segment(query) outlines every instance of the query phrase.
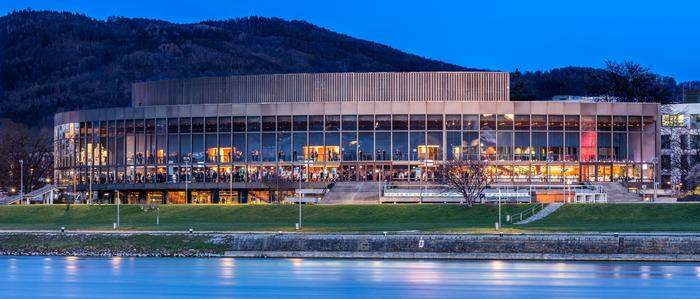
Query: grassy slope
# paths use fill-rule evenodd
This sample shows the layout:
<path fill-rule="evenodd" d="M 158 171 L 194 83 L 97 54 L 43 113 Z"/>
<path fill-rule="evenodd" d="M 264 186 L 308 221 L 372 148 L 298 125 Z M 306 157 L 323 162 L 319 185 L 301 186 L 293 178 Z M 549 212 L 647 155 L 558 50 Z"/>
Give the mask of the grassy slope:
<path fill-rule="evenodd" d="M 492 228 L 497 217 L 497 206 L 489 205 L 481 205 L 470 208 L 454 205 L 349 205 L 345 206 L 303 206 L 303 223 L 306 231 L 374 231 L 425 230 L 448 231 L 471 231 L 486 230 Z M 185 230 L 191 227 L 197 230 L 245 231 L 252 230 L 276 231 L 281 230 L 292 230 L 298 218 L 298 208 L 294 206 L 160 206 L 160 226 L 155 225 L 155 210 L 142 211 L 140 207 L 121 205 L 121 223 L 123 229 L 152 230 Z M 0 229 L 56 229 L 64 225 L 67 229 L 111 229 L 116 216 L 116 206 L 111 205 L 89 206 L 71 206 L 68 210 L 65 205 L 45 206 L 0 206 Z M 526 209 L 526 205 L 503 206 L 504 220 L 507 213 Z"/>
<path fill-rule="evenodd" d="M 391 231 L 414 230 L 463 232 L 486 231 L 491 232 L 497 217 L 497 205 L 480 205 L 470 208 L 454 205 L 348 205 L 344 206 L 303 206 L 304 231 Z M 700 231 L 700 204 L 574 204 L 565 206 L 543 220 L 524 226 L 506 226 L 508 231 Z M 191 227 L 197 230 L 236 231 L 291 231 L 298 218 L 297 206 L 252 205 L 248 206 L 160 206 L 160 226 L 155 226 L 155 210 L 143 211 L 139 206 L 121 205 L 121 229 L 146 230 L 186 230 Z M 111 229 L 115 220 L 116 206 L 105 205 L 95 206 L 71 206 L 68 210 L 64 205 L 46 206 L 0 206 L 0 229 L 57 229 L 63 225 L 68 229 Z M 504 205 L 503 215 L 523 210 L 527 205 Z"/>
<path fill-rule="evenodd" d="M 521 228 L 530 230 L 557 231 L 700 231 L 700 204 L 574 204 L 565 206 L 546 218 Z"/>

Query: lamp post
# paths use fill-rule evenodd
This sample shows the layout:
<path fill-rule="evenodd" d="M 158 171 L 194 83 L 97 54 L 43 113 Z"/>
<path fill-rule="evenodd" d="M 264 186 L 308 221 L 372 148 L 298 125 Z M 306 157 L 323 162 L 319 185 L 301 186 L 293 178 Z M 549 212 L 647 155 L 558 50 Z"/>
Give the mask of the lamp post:
<path fill-rule="evenodd" d="M 186 156 L 182 158 L 185 163 L 185 202 L 187 205 L 189 196 L 188 192 L 189 174 L 188 166 L 190 165 L 191 159 L 189 156 Z"/>
<path fill-rule="evenodd" d="M 117 208 L 116 222 L 116 226 L 117 228 L 120 227 L 120 206 L 119 191 L 117 190 L 115 190 L 115 197 Z"/>
<path fill-rule="evenodd" d="M 90 165 L 89 182 L 89 186 L 88 199 L 87 201 L 90 205 L 92 202 L 92 188 L 93 174 L 94 160 L 92 159 L 92 155 L 90 155 L 89 165 Z"/>
<path fill-rule="evenodd" d="M 302 229 L 302 201 L 301 192 L 302 184 L 303 172 L 300 165 L 299 172 L 299 185 L 297 191 L 297 201 L 299 208 L 299 212 L 298 229 Z M 303 164 L 306 168 L 307 172 L 307 179 L 308 177 L 308 168 L 311 161 L 307 159 L 303 159 Z"/>
<path fill-rule="evenodd" d="M 229 201 L 233 201 L 232 185 L 233 179 L 232 181 L 233 171 L 232 165 L 231 167 L 228 171 L 229 179 Z"/>
<path fill-rule="evenodd" d="M 656 179 L 657 173 L 657 164 L 658 160 L 656 156 L 652 159 L 653 167 L 653 186 L 654 188 L 653 201 L 656 201 L 657 199 L 657 183 Z"/>
<path fill-rule="evenodd" d="M 23 160 L 19 160 L 20 166 L 20 204 L 24 199 L 24 188 L 23 183 L 24 179 L 23 168 L 24 161 Z"/>
<path fill-rule="evenodd" d="M 501 191 L 500 186 L 498 189 L 497 187 L 498 195 L 498 224 L 499 230 L 501 227 Z"/>

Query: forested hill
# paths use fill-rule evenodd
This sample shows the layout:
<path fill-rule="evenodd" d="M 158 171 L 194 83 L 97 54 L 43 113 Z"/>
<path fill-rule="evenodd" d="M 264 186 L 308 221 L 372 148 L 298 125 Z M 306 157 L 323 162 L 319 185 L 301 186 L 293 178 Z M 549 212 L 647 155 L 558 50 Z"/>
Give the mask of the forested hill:
<path fill-rule="evenodd" d="M 302 21 L 287 21 L 275 18 L 252 17 L 222 21 L 205 21 L 193 24 L 177 24 L 156 20 L 115 17 L 103 21 L 72 13 L 24 10 L 0 17 L 0 118 L 10 118 L 34 127 L 51 125 L 53 114 L 58 111 L 129 105 L 131 83 L 136 81 L 221 75 L 320 72 L 421 71 L 458 71 L 471 69 L 413 55 L 376 43 L 338 34 Z M 655 74 L 635 63 L 607 63 L 606 69 L 583 67 L 566 67 L 546 71 L 516 72 L 511 73 L 511 100 L 548 100 L 554 95 L 611 96 L 618 100 L 635 101 L 665 101 L 678 99 L 680 88 L 673 79 Z"/>
<path fill-rule="evenodd" d="M 338 34 L 302 21 L 289 21 L 273 18 L 252 17 L 222 21 L 206 21 L 194 24 L 177 24 L 156 20 L 114 17 L 102 22 L 80 14 L 25 10 L 12 13 L 0 18 L 0 118 L 6 117 L 33 125 L 49 125 L 55 111 L 114 106 L 127 106 L 130 102 L 130 84 L 135 81 L 220 75 L 319 72 L 410 71 L 458 71 L 466 68 L 416 56 L 383 45 Z"/>

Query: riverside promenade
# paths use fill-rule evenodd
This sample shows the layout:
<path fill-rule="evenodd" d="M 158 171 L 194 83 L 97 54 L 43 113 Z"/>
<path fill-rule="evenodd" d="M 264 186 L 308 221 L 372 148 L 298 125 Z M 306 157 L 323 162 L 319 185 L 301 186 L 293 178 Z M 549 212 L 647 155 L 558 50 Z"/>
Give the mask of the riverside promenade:
<path fill-rule="evenodd" d="M 211 232 L 153 231 L 126 232 L 122 231 L 0 231 L 0 255 L 113 256 L 194 257 L 215 257 L 336 258 L 444 259 L 492 259 L 539 260 L 665 261 L 700 261 L 700 234 L 686 233 L 540 233 L 516 234 L 454 234 L 410 232 L 385 234 L 349 233 L 293 233 L 247 232 L 225 233 Z"/>

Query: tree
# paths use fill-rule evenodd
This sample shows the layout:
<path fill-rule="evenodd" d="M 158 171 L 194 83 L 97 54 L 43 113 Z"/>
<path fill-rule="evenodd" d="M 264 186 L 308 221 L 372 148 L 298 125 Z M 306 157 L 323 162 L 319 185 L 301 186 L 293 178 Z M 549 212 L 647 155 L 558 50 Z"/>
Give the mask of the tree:
<path fill-rule="evenodd" d="M 691 168 L 690 169 L 685 177 L 684 182 L 685 182 L 684 187 L 687 190 L 693 190 L 698 187 L 700 187 L 700 164 L 697 164 Z"/>
<path fill-rule="evenodd" d="M 487 172 L 487 164 L 485 160 L 475 159 L 477 160 L 465 159 L 454 160 L 446 161 L 438 166 L 438 174 L 437 178 L 450 189 L 455 189 L 462 195 L 463 199 L 460 203 L 471 207 L 476 201 L 480 199 L 491 178 Z"/>
<path fill-rule="evenodd" d="M 46 184 L 47 179 L 50 180 L 52 176 L 53 158 L 53 147 L 51 134 L 47 129 L 39 130 L 33 130 L 22 124 L 15 123 L 6 119 L 0 121 L 0 189 L 7 191 L 13 188 L 19 190 L 21 174 L 20 164 L 19 160 L 23 161 L 24 173 L 24 189 L 25 193 L 40 187 Z"/>
<path fill-rule="evenodd" d="M 607 95 L 611 101 L 624 102 L 659 102 L 671 100 L 676 96 L 676 84 L 675 80 L 669 77 L 662 77 L 652 72 L 647 68 L 637 63 L 626 61 L 619 63 L 611 60 L 607 60 L 605 69 L 608 73 L 607 80 L 609 85 Z"/>
<path fill-rule="evenodd" d="M 659 164 L 661 172 L 670 175 L 671 179 L 671 186 L 678 186 L 680 182 L 681 190 L 685 191 L 694 189 L 693 178 L 690 178 L 692 170 L 696 164 L 700 162 L 700 139 L 699 130 L 695 124 L 689 123 L 681 116 L 689 115 L 688 111 L 675 108 L 671 105 L 661 105 L 660 112 L 663 116 L 663 120 L 664 124 L 661 128 L 662 144 L 662 158 Z"/>

